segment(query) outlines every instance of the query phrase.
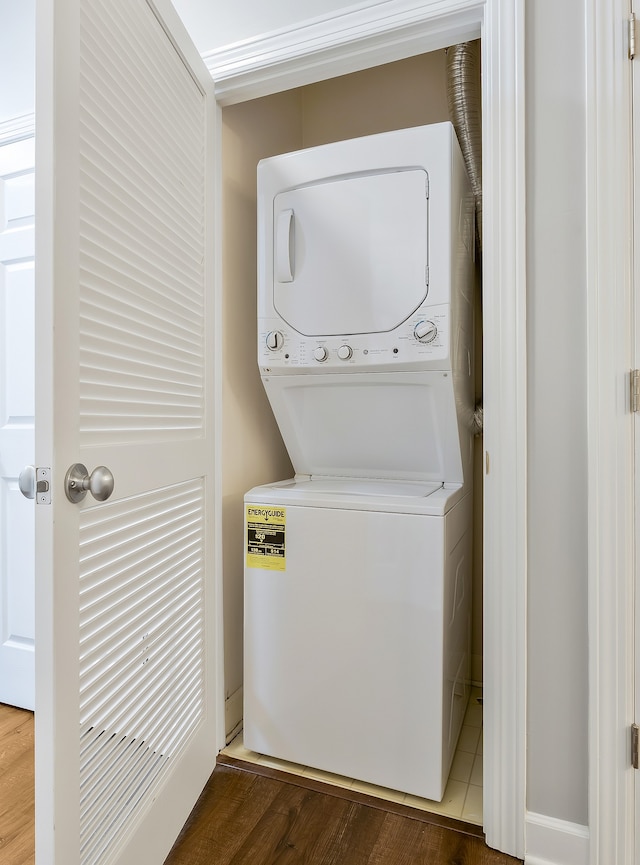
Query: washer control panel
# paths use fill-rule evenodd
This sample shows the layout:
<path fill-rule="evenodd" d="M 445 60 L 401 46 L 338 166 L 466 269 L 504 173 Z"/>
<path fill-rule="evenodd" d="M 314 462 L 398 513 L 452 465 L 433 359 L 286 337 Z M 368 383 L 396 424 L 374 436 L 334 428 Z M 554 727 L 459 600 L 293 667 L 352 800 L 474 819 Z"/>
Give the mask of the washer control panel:
<path fill-rule="evenodd" d="M 258 362 L 263 371 L 276 372 L 332 368 L 331 370 L 379 367 L 390 368 L 408 365 L 443 368 L 448 366 L 450 349 L 449 321 L 450 309 L 448 304 L 431 306 L 423 306 L 397 328 L 390 332 L 370 334 L 335 335 L 324 337 L 301 335 L 279 318 L 264 319 L 259 322 L 258 345 Z"/>

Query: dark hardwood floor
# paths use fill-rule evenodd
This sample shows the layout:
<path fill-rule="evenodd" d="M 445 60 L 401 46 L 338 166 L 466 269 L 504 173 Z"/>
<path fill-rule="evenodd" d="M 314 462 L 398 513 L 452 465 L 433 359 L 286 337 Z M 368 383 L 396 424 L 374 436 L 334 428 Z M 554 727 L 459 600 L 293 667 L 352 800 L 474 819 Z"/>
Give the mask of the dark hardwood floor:
<path fill-rule="evenodd" d="M 164 865 L 367 865 L 516 865 L 520 861 L 488 849 L 479 828 L 351 791 L 221 756 L 216 768 Z M 0 864 L 5 865 L 34 865 L 34 714 L 0 704 Z"/>
<path fill-rule="evenodd" d="M 521 861 L 489 849 L 478 827 L 375 799 L 364 794 L 355 793 L 228 758 L 222 757 L 164 865 L 323 865 L 516 865 Z"/>
<path fill-rule="evenodd" d="M 4 865 L 33 865 L 35 856 L 34 849 L 34 718 L 31 712 L 0 704 L 0 862 Z"/>

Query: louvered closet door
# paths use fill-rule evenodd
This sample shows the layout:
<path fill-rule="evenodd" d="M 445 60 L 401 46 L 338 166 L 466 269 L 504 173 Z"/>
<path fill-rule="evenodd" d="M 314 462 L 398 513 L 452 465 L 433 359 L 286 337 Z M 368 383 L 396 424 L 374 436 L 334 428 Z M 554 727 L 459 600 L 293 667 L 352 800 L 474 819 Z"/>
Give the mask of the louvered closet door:
<path fill-rule="evenodd" d="M 170 6 L 138 0 L 44 0 L 38 5 L 37 186 L 37 462 L 52 467 L 52 505 L 37 507 L 37 865 L 160 865 L 212 770 L 221 732 L 217 726 L 215 564 L 216 505 L 214 479 L 214 300 L 211 269 L 212 135 L 211 81 Z M 89 494 L 80 505 L 68 502 L 62 486 L 67 468 L 78 461 L 89 469 L 107 465 L 116 480 L 113 495 L 101 504 Z"/>

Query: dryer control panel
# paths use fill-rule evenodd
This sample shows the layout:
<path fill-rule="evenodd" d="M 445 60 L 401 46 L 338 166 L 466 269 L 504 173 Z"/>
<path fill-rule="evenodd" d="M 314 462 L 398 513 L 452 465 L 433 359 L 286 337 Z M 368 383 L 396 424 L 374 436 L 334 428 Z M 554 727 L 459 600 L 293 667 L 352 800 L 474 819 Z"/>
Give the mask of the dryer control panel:
<path fill-rule="evenodd" d="M 261 371 L 270 373 L 321 372 L 329 369 L 333 372 L 345 371 L 354 372 L 359 368 L 400 369 L 434 369 L 450 370 L 450 306 L 444 305 L 424 305 L 392 332 L 322 336 L 305 336 L 289 327 L 278 316 L 259 321 L 258 344 L 258 361 Z"/>

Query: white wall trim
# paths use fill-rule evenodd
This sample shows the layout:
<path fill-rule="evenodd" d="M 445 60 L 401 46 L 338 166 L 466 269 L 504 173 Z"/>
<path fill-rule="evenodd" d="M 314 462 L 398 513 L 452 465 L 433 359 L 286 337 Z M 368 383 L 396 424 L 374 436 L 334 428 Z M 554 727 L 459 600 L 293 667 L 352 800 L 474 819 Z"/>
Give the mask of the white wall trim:
<path fill-rule="evenodd" d="M 626 21 L 629 10 L 627 0 L 604 4 L 597 0 L 588 0 L 586 7 L 586 80 L 587 134 L 586 138 L 588 363 L 587 370 L 588 422 L 588 518 L 589 524 L 588 571 L 589 615 L 589 812 L 591 865 L 632 865 L 634 858 L 634 806 L 633 771 L 630 767 L 629 726 L 633 717 L 633 591 L 634 571 L 633 418 L 629 412 L 629 370 L 633 364 L 633 329 L 630 249 L 632 245 L 631 65 L 627 58 Z"/>
<path fill-rule="evenodd" d="M 487 463 L 484 486 L 484 774 L 484 826 L 488 845 L 520 857 L 524 856 L 526 691 L 527 450 L 525 131 L 524 94 L 524 2 L 487 2 L 482 44 L 483 92 L 483 326 L 485 343 L 492 350 L 484 353 L 484 439 Z"/>
<path fill-rule="evenodd" d="M 526 846 L 525 865 L 589 865 L 589 832 L 588 827 L 530 812 L 526 814 Z"/>
<path fill-rule="evenodd" d="M 230 104 L 434 49 L 481 34 L 483 55 L 484 221 L 484 329 L 486 344 L 493 346 L 484 363 L 485 448 L 492 462 L 485 480 L 485 643 L 484 708 L 485 716 L 484 807 L 487 844 L 521 858 L 524 854 L 526 679 L 526 341 L 524 69 L 524 0 L 426 0 L 422 2 L 390 1 L 338 17 L 334 23 L 313 21 L 258 40 L 251 40 L 205 58 L 213 76 L 219 104 Z"/>
<path fill-rule="evenodd" d="M 35 113 L 31 113 L 0 122 L 0 145 L 3 146 L 14 142 L 20 140 L 34 136 L 35 132 Z"/>

